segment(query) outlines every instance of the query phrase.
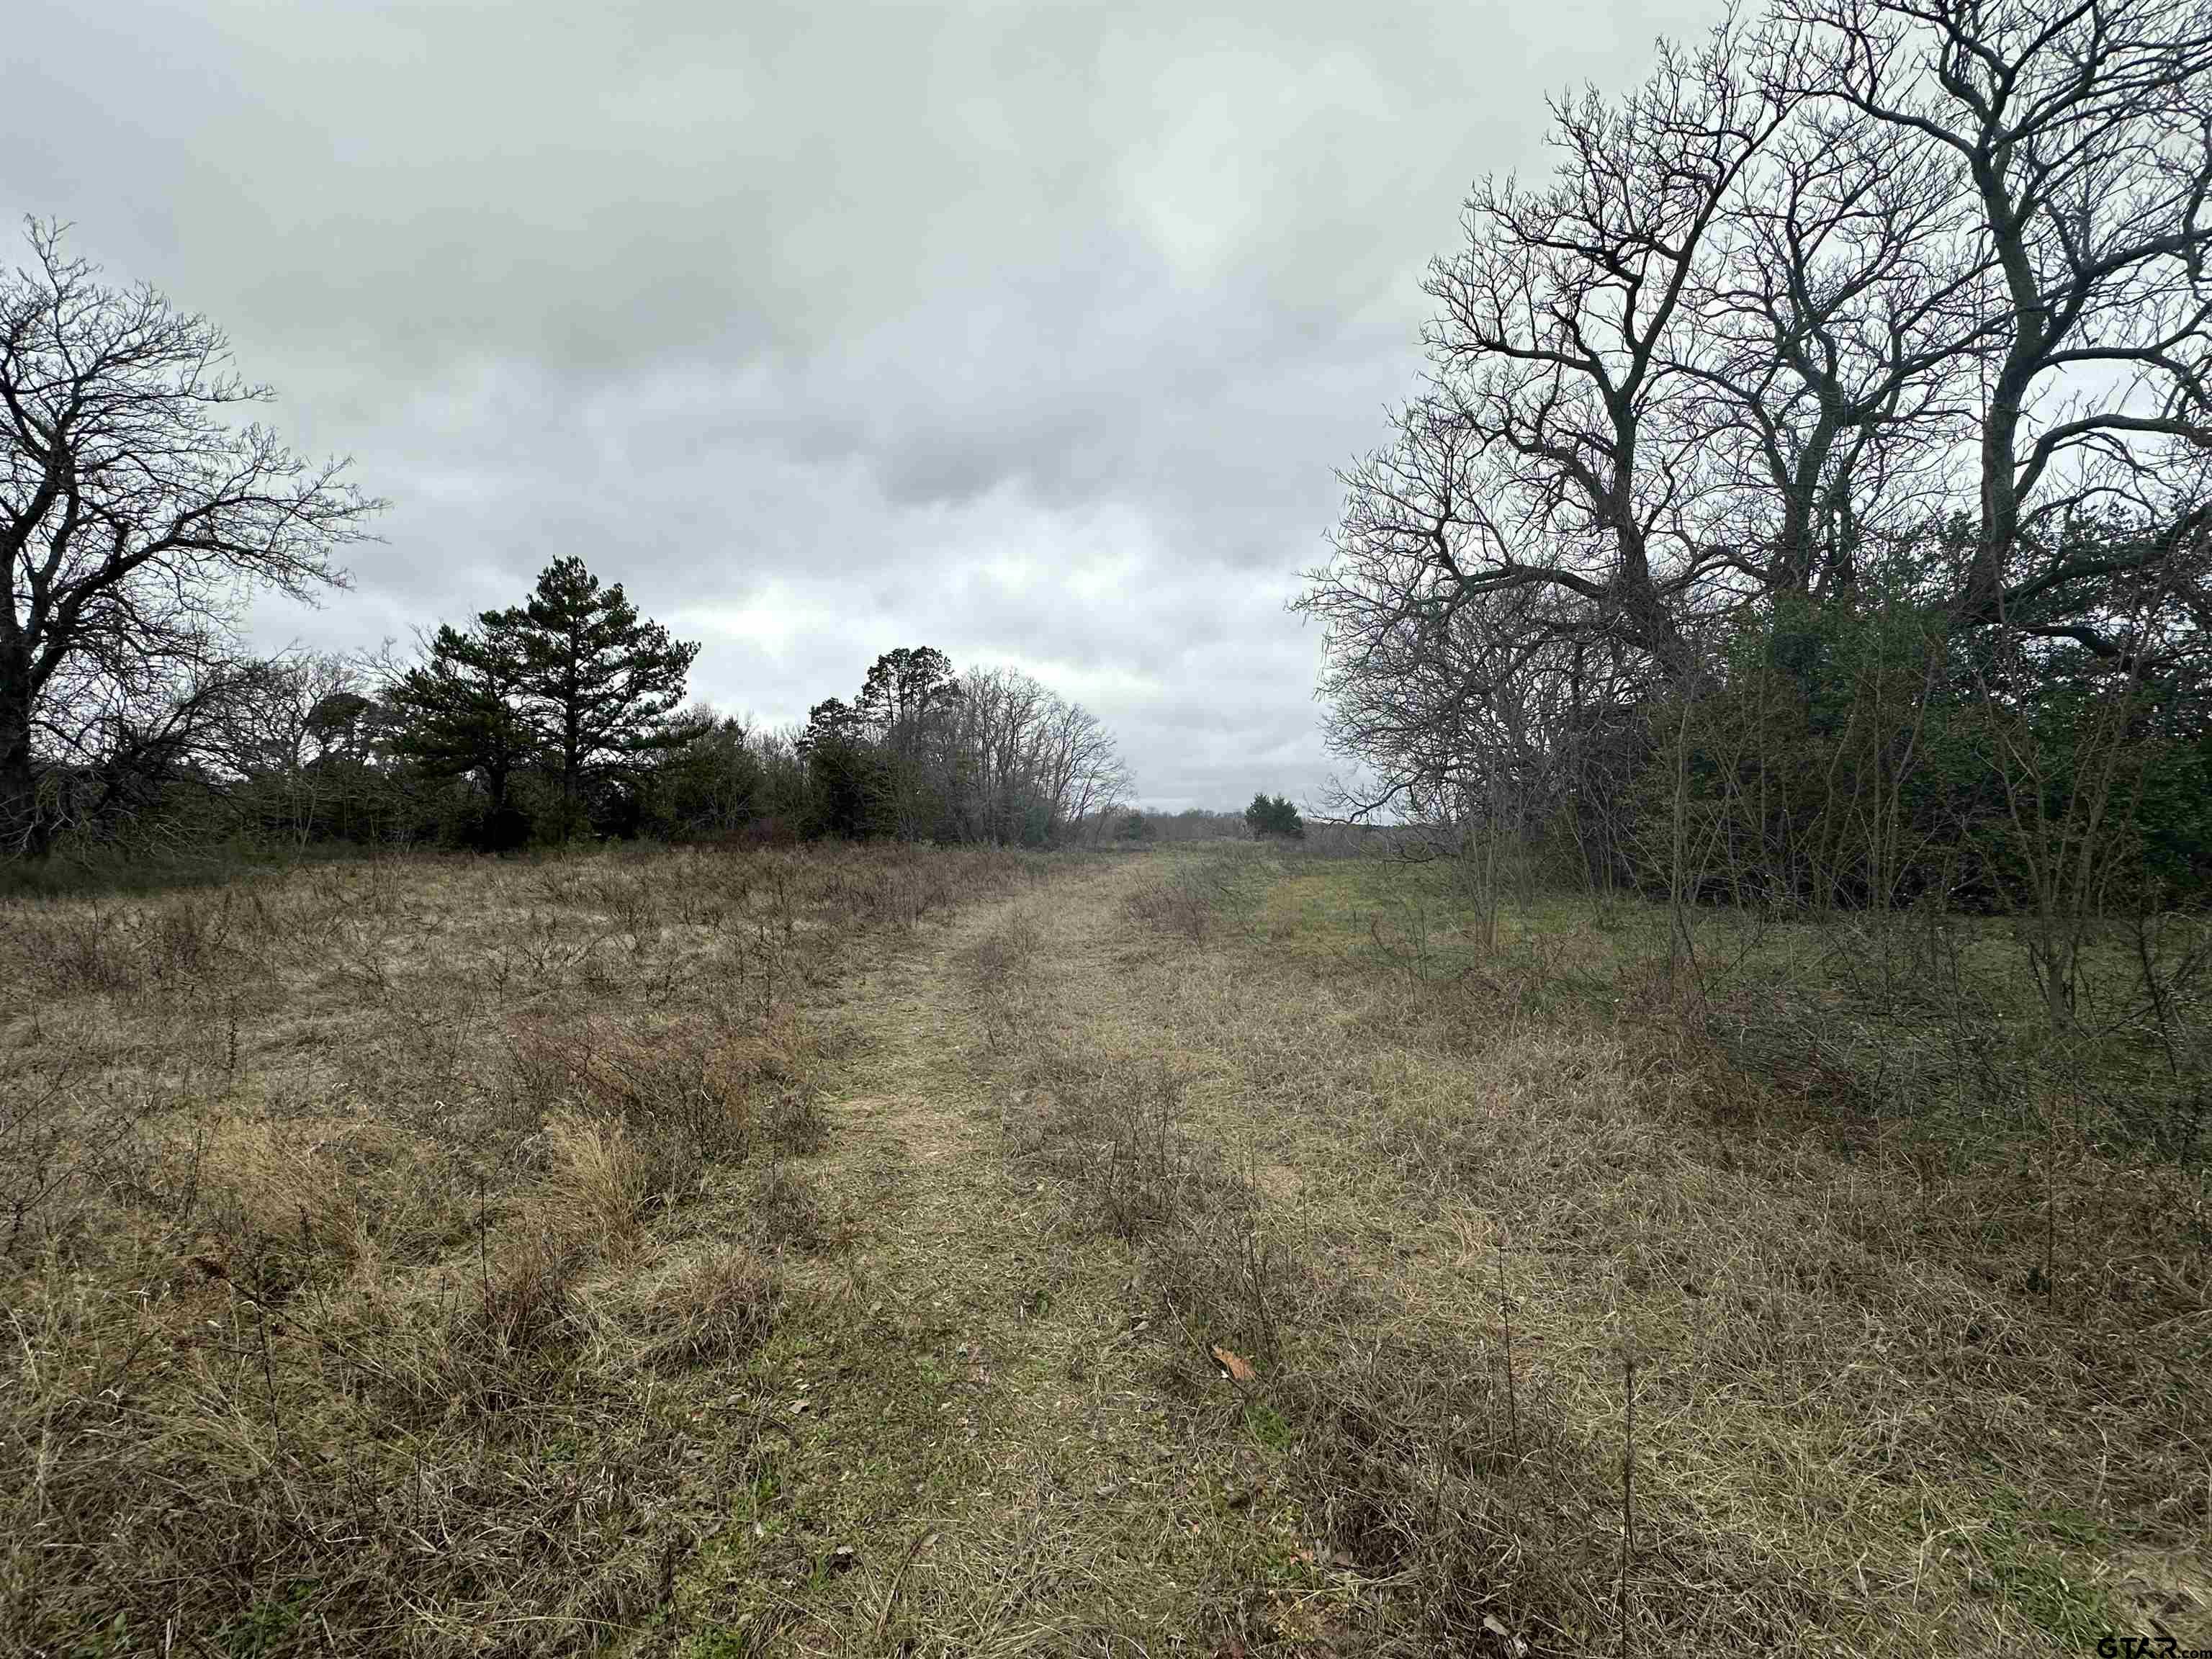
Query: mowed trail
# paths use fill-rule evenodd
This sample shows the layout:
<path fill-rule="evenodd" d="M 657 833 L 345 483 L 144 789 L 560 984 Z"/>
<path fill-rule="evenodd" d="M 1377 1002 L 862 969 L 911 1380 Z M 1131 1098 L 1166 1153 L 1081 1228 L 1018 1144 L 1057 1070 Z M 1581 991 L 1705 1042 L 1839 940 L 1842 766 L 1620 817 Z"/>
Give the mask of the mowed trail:
<path fill-rule="evenodd" d="M 1238 1650 L 1239 1632 L 1264 1617 L 1271 1639 L 1285 1617 L 1260 1587 L 1283 1578 L 1301 1543 L 1301 1520 L 1271 1480 L 1273 1454 L 1241 1429 L 1241 1401 L 1202 1358 L 1159 1342 L 1135 1253 L 1083 1217 L 1059 1183 L 1010 1141 L 1004 1121 L 1020 1115 L 1026 1058 L 1040 1048 L 1127 1019 L 1128 968 L 1156 944 L 1123 914 L 1127 895 L 1159 877 L 1144 859 L 1103 862 L 1003 902 L 963 911 L 936 933 L 849 977 L 814 1015 L 842 1052 L 824 1109 L 827 1144 L 792 1166 L 823 1218 L 818 1245 L 787 1253 L 787 1313 L 734 1404 L 757 1442 L 750 1489 L 736 1495 L 732 1523 L 689 1569 L 665 1633 L 677 1650 L 702 1653 L 1207 1653 Z M 1002 969 L 995 1001 L 978 986 L 1010 938 L 1018 959 Z"/>
<path fill-rule="evenodd" d="M 820 1223 L 781 1230 L 787 1297 L 774 1337 L 713 1403 L 714 1431 L 747 1483 L 682 1574 L 660 1650 L 695 1654 L 1352 1656 L 1458 1652 L 2062 1653 L 2150 1621 L 2212 1641 L 2201 1528 L 2201 1327 L 2176 1321 L 2070 1370 L 2077 1315 L 2023 1291 L 2037 1190 L 1987 1188 L 2017 1212 L 1998 1261 L 1979 1210 L 1905 1160 L 1763 1093 L 1661 1021 L 1593 1011 L 1499 970 L 1434 978 L 1332 944 L 1318 906 L 1346 882 L 1261 848 L 1102 860 L 969 911 L 853 973 L 810 1012 L 830 1041 L 823 1146 L 792 1166 Z M 1259 1364 L 1242 1389 L 1209 1357 L 1213 1343 Z M 2100 1461 L 2096 1448 L 2121 1435 L 2160 1454 Z M 756 1218 L 708 1206 L 697 1224 L 738 1232 Z"/>

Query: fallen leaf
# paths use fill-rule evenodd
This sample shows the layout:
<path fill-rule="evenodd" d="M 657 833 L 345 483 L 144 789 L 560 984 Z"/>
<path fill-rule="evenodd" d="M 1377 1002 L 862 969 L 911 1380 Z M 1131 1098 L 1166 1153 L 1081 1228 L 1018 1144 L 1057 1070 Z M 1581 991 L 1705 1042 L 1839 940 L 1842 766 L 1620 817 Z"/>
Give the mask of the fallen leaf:
<path fill-rule="evenodd" d="M 1249 1363 L 1240 1357 L 1219 1345 L 1214 1345 L 1210 1348 L 1211 1356 L 1226 1376 L 1240 1383 L 1250 1383 L 1257 1381 L 1257 1374 Z"/>
<path fill-rule="evenodd" d="M 1486 1613 L 1481 1620 L 1483 1629 L 1506 1644 L 1510 1651 L 1518 1659 L 1528 1652 L 1528 1644 L 1523 1639 L 1513 1635 L 1506 1626 L 1493 1616 Z"/>

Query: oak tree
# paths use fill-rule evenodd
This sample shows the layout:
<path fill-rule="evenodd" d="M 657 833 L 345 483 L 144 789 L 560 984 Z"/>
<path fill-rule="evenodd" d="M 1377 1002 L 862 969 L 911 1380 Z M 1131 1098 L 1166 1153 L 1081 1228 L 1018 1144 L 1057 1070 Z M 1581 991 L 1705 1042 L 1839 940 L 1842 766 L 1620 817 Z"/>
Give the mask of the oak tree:
<path fill-rule="evenodd" d="M 0 278 L 0 558 L 8 567 L 9 594 L 0 611 L 0 850 L 15 855 L 46 852 L 65 826 L 99 815 L 187 752 L 226 706 L 237 674 L 236 624 L 241 590 L 258 586 L 304 599 L 345 580 L 334 558 L 380 507 L 345 480 L 343 460 L 304 461 L 263 426 L 234 421 L 273 394 L 236 374 L 223 331 L 145 285 L 114 287 L 88 262 L 64 252 L 61 227 L 32 221 L 27 263 Z"/>

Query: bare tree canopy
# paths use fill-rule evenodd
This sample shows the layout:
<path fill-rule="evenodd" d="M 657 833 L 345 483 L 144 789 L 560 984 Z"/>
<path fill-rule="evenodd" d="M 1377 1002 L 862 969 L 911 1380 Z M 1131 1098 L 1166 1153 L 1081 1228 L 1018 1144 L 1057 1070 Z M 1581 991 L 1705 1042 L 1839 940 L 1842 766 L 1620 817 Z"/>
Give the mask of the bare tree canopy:
<path fill-rule="evenodd" d="M 344 461 L 305 462 L 259 424 L 232 425 L 236 410 L 269 400 L 270 392 L 237 376 L 222 331 L 146 287 L 109 287 L 94 266 L 64 252 L 61 227 L 31 222 L 28 261 L 0 281 L 0 550 L 10 574 L 10 604 L 0 615 L 0 846 L 40 852 L 72 817 L 115 804 L 131 780 L 177 763 L 208 725 L 231 678 L 235 611 L 245 587 L 258 585 L 303 598 L 344 580 L 334 559 L 380 507 L 343 479 Z"/>
<path fill-rule="evenodd" d="M 1129 776 L 1112 736 L 1090 712 L 1017 669 L 974 668 L 956 675 L 948 659 L 936 649 L 902 647 L 878 657 L 855 704 L 832 698 L 815 706 L 800 743 L 812 774 L 817 821 L 831 833 L 855 836 L 881 834 L 968 842 L 1042 844 L 1097 823 L 1128 793 Z"/>
<path fill-rule="evenodd" d="M 1777 17 L 1788 48 L 1778 70 L 1826 131 L 1846 123 L 1906 164 L 1948 174 L 1969 210 L 1961 234 L 1936 250 L 1976 284 L 1949 370 L 1977 376 L 1976 551 L 1950 597 L 1965 620 L 1990 623 L 2041 600 L 2054 610 L 2052 624 L 2097 647 L 2087 592 L 2112 571 L 2110 554 L 2088 562 L 2061 552 L 2063 520 L 2085 510 L 2118 511 L 2154 526 L 2202 532 L 2201 458 L 2212 442 L 2212 401 L 2203 377 L 2212 297 L 2203 264 L 2212 237 L 2212 14 L 2195 0 L 1785 0 Z"/>
<path fill-rule="evenodd" d="M 1764 16 L 1730 16 L 1694 50 L 1665 46 L 1648 81 L 1618 100 L 1588 93 L 1553 104 L 1554 171 L 1541 183 L 1485 179 L 1468 203 L 1463 246 L 1431 266 L 1428 374 L 1387 444 L 1347 471 L 1334 554 L 1296 605 L 1325 623 L 1332 743 L 1377 780 L 1355 807 L 1433 797 L 1462 776 L 1516 769 L 1650 693 L 1719 674 L 1718 641 L 1746 618 L 1794 605 L 1818 613 L 1879 585 L 1953 638 L 1996 629 L 2170 677 L 2212 615 L 2212 14 L 2197 0 L 1782 0 Z"/>

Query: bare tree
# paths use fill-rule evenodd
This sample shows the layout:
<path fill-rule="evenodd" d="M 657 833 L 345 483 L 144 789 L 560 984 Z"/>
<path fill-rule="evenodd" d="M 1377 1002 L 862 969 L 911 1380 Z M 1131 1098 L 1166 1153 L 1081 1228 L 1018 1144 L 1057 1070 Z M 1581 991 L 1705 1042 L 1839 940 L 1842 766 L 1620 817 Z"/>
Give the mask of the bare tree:
<path fill-rule="evenodd" d="M 106 839 L 141 839 L 176 831 L 176 816 L 163 810 L 209 797 L 235 775 L 231 739 L 242 713 L 263 694 L 262 665 L 240 659 L 228 642 L 181 635 L 143 654 L 87 652 L 62 663 L 35 712 L 33 781 L 27 809 L 35 811 L 34 836 L 21 829 L 5 844 L 11 855 L 45 851 L 64 833 L 77 832 Z"/>
<path fill-rule="evenodd" d="M 1693 698 L 1747 672 L 1775 696 L 1814 696 L 1853 607 L 1890 607 L 1881 684 L 1934 683 L 1948 651 L 2029 659 L 1986 633 L 2039 635 L 2045 650 L 2085 648 L 2124 671 L 2145 655 L 2169 689 L 2190 681 L 2212 607 L 2212 417 L 2205 381 L 2212 305 L 2203 256 L 2212 229 L 2212 17 L 2199 0 L 1785 0 L 1755 26 L 1731 16 L 1699 51 L 1664 50 L 1650 79 L 1615 103 L 1592 94 L 1553 105 L 1557 170 L 1541 188 L 1486 181 L 1468 204 L 1464 248 L 1431 270 L 1430 374 L 1385 446 L 1349 473 L 1332 558 L 1296 605 L 1325 623 L 1331 743 L 1361 771 L 1338 805 L 1464 823 L 1510 816 L 1565 824 L 1601 862 L 1619 842 L 1620 790 L 1662 739 L 1640 713 L 1671 687 Z M 1762 778 L 1767 756 L 1735 757 Z"/>
<path fill-rule="evenodd" d="M 2212 236 L 2212 15 L 2197 0 L 1784 0 L 1780 15 L 1805 31 L 1803 94 L 1881 129 L 1901 152 L 1929 151 L 1962 173 L 1989 276 L 1966 348 L 1983 376 L 1974 469 L 1978 535 L 1950 608 L 1966 624 L 2003 623 L 2113 655 L 2126 648 L 2098 619 L 2113 579 L 2166 563 L 2179 544 L 2203 537 L 2212 512 L 2199 492 L 2197 459 L 2212 442 L 2205 356 L 2212 297 L 2203 260 Z M 2118 512 L 2143 526 L 2132 546 L 2068 547 L 2065 525 L 2082 514 Z"/>
<path fill-rule="evenodd" d="M 303 844 L 330 827 L 331 811 L 360 792 L 379 721 L 368 665 L 355 659 L 334 653 L 295 651 L 240 667 L 239 692 L 223 713 L 217 764 L 250 787 L 264 816 L 292 841 Z"/>
<path fill-rule="evenodd" d="M 1050 805 L 1050 824 L 1054 830 L 1109 811 L 1127 799 L 1131 787 L 1131 775 L 1111 733 L 1083 706 L 1055 697 L 1042 731 L 1040 749 L 1041 781 Z"/>
<path fill-rule="evenodd" d="M 1771 538 L 1726 462 L 1730 447 L 1785 448 L 1732 408 L 1717 412 L 1725 359 L 1744 336 L 1719 280 L 1747 176 L 1785 123 L 1788 106 L 1747 57 L 1747 42 L 1732 20 L 1693 52 L 1665 48 L 1656 73 L 1618 105 L 1591 93 L 1553 105 L 1557 168 L 1542 187 L 1486 179 L 1468 205 L 1464 249 L 1432 266 L 1427 287 L 1440 309 L 1427 333 L 1430 384 L 1400 412 L 1394 441 L 1344 476 L 1346 496 L 1330 566 L 1313 572 L 1297 608 L 1326 623 L 1332 745 L 1366 775 L 1332 805 L 1357 817 L 1395 810 L 1449 820 L 1475 805 L 1495 819 L 1503 786 L 1524 794 L 1536 787 L 1540 757 L 1601 724 L 1637 686 L 1698 672 L 1698 623 L 1709 609 L 1741 603 L 1770 580 Z M 1821 457 L 1807 468 L 1819 480 L 1833 470 Z M 1557 766 L 1543 783 L 1563 800 Z"/>
<path fill-rule="evenodd" d="M 9 568 L 10 603 L 0 614 L 0 845 L 14 854 L 42 853 L 74 815 L 97 814 L 173 754 L 227 678 L 240 588 L 260 584 L 301 598 L 344 580 L 332 559 L 380 507 L 343 479 L 344 462 L 305 463 L 259 425 L 231 426 L 232 410 L 271 396 L 235 375 L 222 332 L 146 287 L 112 288 L 89 263 L 64 254 L 60 227 L 32 222 L 29 262 L 0 282 L 0 554 Z"/>
<path fill-rule="evenodd" d="M 1738 178 L 1784 118 L 1783 106 L 1739 68 L 1740 47 L 1731 23 L 1692 54 L 1663 48 L 1660 67 L 1635 94 L 1614 105 L 1593 92 L 1553 104 L 1553 141 L 1562 161 L 1543 189 L 1487 179 L 1468 204 L 1466 248 L 1432 267 L 1428 289 L 1441 307 L 1428 336 L 1433 390 L 1409 410 L 1397 447 L 1350 480 L 1354 500 L 1342 534 L 1415 544 L 1443 579 L 1443 600 L 1453 606 L 1528 586 L 1547 586 L 1572 599 L 1583 626 L 1610 629 L 1679 673 L 1692 668 L 1681 615 L 1717 574 L 1725 576 L 1735 550 L 1701 532 L 1701 457 L 1680 406 L 1693 390 L 1673 365 L 1697 353 L 1693 278 L 1708 236 L 1734 197 Z"/>
<path fill-rule="evenodd" d="M 1000 668 L 971 670 L 959 678 L 951 761 L 957 778 L 955 811 L 962 836 L 994 841 L 1020 839 L 1031 833 L 1054 836 L 1109 809 L 1127 795 L 1127 775 L 1111 734 L 1092 714 L 1018 670 Z"/>
<path fill-rule="evenodd" d="M 1968 434 L 1974 352 L 1983 342 L 1976 298 L 1990 262 L 1972 234 L 1972 210 L 1951 160 L 1845 113 L 1802 106 L 1739 175 L 1735 194 L 1711 231 L 1689 291 L 1701 322 L 1672 368 L 1695 386 L 1687 419 L 1713 492 L 1705 533 L 1739 551 L 1737 574 L 1753 593 L 1824 594 L 1855 585 L 1868 539 L 1914 535 L 1942 514 L 1949 462 Z M 1756 62 L 1778 103 L 1792 100 L 1804 47 L 1793 33 L 1773 29 Z"/>
<path fill-rule="evenodd" d="M 1052 694 L 1031 677 L 1010 669 L 971 669 L 961 676 L 953 709 L 952 764 L 956 775 L 953 809 L 962 839 L 997 842 L 1019 838 L 1026 796 L 1035 778 L 1034 757 L 1042 713 Z"/>
<path fill-rule="evenodd" d="M 374 708 L 368 666 L 343 654 L 295 650 L 245 666 L 255 691 L 230 711 L 224 738 L 229 763 L 240 775 L 250 777 L 296 776 L 330 759 L 362 757 L 368 748 L 364 722 Z"/>

